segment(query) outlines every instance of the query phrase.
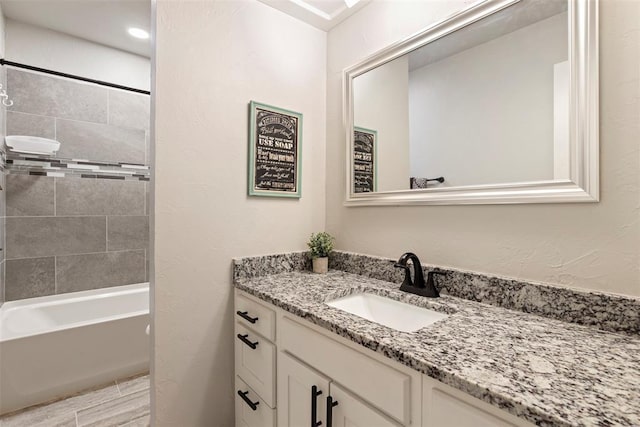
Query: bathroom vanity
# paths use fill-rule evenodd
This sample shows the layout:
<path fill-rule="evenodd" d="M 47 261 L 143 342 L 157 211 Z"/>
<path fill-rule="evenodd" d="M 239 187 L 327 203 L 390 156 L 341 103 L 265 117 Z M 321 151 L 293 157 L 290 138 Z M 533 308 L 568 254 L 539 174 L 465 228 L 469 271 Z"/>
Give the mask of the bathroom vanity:
<path fill-rule="evenodd" d="M 235 320 L 236 424 L 252 426 L 430 426 L 631 425 L 640 424 L 640 372 L 640 340 L 636 334 L 614 333 L 445 295 L 435 300 L 399 292 L 399 284 L 334 269 L 326 275 L 315 275 L 302 269 L 303 262 L 290 262 L 286 259 L 265 257 L 235 261 Z M 389 299 L 431 309 L 448 317 L 413 332 L 402 332 L 325 304 L 353 293 L 375 294 Z"/>
<path fill-rule="evenodd" d="M 396 362 L 357 345 L 242 291 L 236 290 L 235 299 L 236 311 L 236 425 L 261 426 L 306 426 L 314 419 L 315 425 L 340 426 L 440 426 L 444 425 L 477 426 L 479 419 L 486 426 L 530 426 L 531 424 Z M 247 313 L 257 319 L 254 324 L 239 316 L 237 312 Z M 257 331 L 267 329 L 279 338 L 260 335 Z M 335 404 L 328 413 L 327 396 Z M 253 346 L 247 345 L 239 336 L 249 340 Z"/>

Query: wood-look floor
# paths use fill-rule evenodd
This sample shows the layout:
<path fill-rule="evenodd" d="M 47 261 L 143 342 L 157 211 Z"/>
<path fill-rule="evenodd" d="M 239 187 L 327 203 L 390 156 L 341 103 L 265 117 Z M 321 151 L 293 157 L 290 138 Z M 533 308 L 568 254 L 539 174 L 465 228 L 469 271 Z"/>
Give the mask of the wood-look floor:
<path fill-rule="evenodd" d="M 150 425 L 149 376 L 144 375 L 117 381 L 103 387 L 50 403 L 36 406 L 2 416 L 0 420 L 0 427 L 113 427 L 117 426 L 136 427 L 145 427 Z"/>

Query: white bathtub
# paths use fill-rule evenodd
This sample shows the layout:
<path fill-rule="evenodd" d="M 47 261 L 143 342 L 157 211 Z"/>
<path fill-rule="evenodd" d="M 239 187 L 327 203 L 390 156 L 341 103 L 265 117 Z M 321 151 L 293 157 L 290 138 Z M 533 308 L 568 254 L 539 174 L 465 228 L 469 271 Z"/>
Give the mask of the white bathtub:
<path fill-rule="evenodd" d="M 149 366 L 149 338 L 144 331 L 149 323 L 149 296 L 148 283 L 142 283 L 96 290 L 86 291 L 7 302 L 0 307 L 0 414 L 69 395 L 79 391 L 132 375 L 147 371 Z"/>

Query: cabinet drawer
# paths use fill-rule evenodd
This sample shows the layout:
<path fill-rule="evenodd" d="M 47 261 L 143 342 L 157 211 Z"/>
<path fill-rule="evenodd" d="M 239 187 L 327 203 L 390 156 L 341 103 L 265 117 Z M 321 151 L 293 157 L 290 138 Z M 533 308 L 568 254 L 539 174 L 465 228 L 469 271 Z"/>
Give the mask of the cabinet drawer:
<path fill-rule="evenodd" d="M 236 323 L 235 332 L 235 364 L 236 374 L 242 378 L 265 402 L 269 406 L 275 408 L 275 353 L 276 355 L 275 346 L 264 338 L 249 330 L 239 323 Z"/>
<path fill-rule="evenodd" d="M 235 387 L 235 406 L 236 426 L 241 427 L 274 427 L 276 414 L 275 409 L 269 408 L 256 392 L 251 389 L 240 377 L 236 376 Z M 249 403 L 245 401 L 239 393 L 241 393 L 248 399 L 250 403 L 256 405 L 254 410 Z"/>
<path fill-rule="evenodd" d="M 236 292 L 235 303 L 235 318 L 240 323 L 272 341 L 275 341 L 275 311 Z"/>
<path fill-rule="evenodd" d="M 286 350 L 328 377 L 333 379 L 394 419 L 405 425 L 410 424 L 411 384 L 411 377 L 371 358 L 284 316 L 281 326 L 280 341 L 282 349 Z"/>

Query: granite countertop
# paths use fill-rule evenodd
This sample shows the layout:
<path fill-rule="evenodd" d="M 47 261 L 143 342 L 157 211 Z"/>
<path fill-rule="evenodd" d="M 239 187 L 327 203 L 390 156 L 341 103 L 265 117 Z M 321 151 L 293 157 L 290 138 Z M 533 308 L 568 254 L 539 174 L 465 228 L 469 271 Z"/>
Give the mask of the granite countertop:
<path fill-rule="evenodd" d="M 445 295 L 437 299 L 426 298 L 398 291 L 399 284 L 334 270 L 325 275 L 296 271 L 251 278 L 235 278 L 237 288 L 429 376 L 538 425 L 569 426 L 640 426 L 640 336 L 614 333 Z M 369 292 L 449 314 L 448 318 L 413 333 L 400 332 L 328 306 L 324 302 L 356 292 Z"/>

